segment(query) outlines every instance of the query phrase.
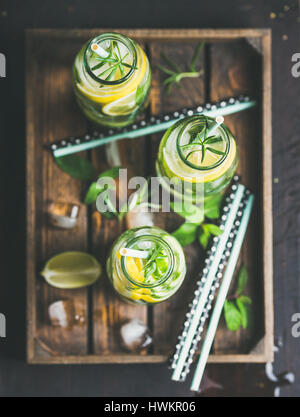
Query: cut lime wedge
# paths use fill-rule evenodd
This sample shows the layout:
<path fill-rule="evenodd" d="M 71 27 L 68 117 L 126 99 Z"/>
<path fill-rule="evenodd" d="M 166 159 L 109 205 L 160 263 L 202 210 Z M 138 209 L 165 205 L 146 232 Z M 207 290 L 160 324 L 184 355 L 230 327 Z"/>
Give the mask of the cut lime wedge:
<path fill-rule="evenodd" d="M 51 258 L 46 264 L 41 274 L 49 285 L 63 289 L 73 289 L 80 288 L 91 285 L 97 281 L 100 276 L 102 271 L 102 267 L 92 255 L 81 252 L 65 252 Z"/>

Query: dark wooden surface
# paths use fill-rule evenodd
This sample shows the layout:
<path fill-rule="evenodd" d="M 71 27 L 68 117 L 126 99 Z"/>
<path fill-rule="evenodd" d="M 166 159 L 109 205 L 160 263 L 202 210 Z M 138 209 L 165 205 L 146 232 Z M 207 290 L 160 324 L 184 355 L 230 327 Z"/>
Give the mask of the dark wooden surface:
<path fill-rule="evenodd" d="M 2 245 L 0 311 L 7 316 L 7 340 L 0 339 L 0 396 L 22 396 L 35 395 L 58 396 L 161 395 L 191 395 L 188 384 L 170 383 L 169 372 L 164 365 L 119 365 L 51 367 L 31 366 L 24 365 L 25 329 L 25 179 L 24 56 L 24 28 L 33 27 L 191 27 L 199 28 L 210 27 L 271 27 L 273 31 L 273 126 L 274 229 L 275 337 L 282 347 L 275 357 L 275 367 L 278 371 L 291 370 L 296 374 L 296 382 L 291 386 L 282 389 L 282 395 L 298 396 L 300 392 L 299 340 L 291 337 L 291 316 L 300 309 L 299 272 L 299 244 L 300 240 L 299 223 L 299 154 L 298 137 L 300 129 L 299 108 L 300 82 L 291 76 L 291 55 L 299 50 L 299 27 L 297 10 L 288 12 L 279 17 L 283 1 L 239 1 L 230 0 L 226 2 L 212 1 L 202 6 L 198 1 L 191 1 L 189 7 L 183 7 L 182 2 L 176 1 L 131 2 L 130 8 L 125 2 L 110 4 L 91 1 L 88 8 L 84 2 L 72 1 L 45 1 L 42 5 L 34 0 L 26 3 L 2 1 L 0 5 L 0 51 L 6 54 L 8 61 L 7 79 L 0 79 L 1 192 L 1 229 Z M 245 374 L 244 366 L 228 366 L 212 365 L 207 370 L 217 380 L 224 380 L 228 395 L 243 395 L 239 382 Z M 254 367 L 248 375 L 250 388 L 259 380 L 262 369 Z M 277 12 L 277 18 L 271 19 L 270 12 Z M 266 388 L 265 395 L 271 395 Z"/>

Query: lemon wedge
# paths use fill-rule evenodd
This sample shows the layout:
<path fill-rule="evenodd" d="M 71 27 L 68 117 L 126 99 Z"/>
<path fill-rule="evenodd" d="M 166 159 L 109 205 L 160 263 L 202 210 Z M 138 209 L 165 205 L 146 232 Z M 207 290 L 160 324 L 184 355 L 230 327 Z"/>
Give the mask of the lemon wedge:
<path fill-rule="evenodd" d="M 57 288 L 66 289 L 75 289 L 91 285 L 97 281 L 100 276 L 102 271 L 102 267 L 92 255 L 81 252 L 65 252 L 51 258 L 46 264 L 41 274 L 45 279 L 48 284 Z"/>

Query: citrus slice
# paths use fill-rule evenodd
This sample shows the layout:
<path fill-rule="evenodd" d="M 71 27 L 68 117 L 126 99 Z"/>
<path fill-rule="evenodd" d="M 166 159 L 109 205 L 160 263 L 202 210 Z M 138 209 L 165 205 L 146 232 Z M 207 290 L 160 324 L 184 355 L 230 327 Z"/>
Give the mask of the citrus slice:
<path fill-rule="evenodd" d="M 141 259 L 137 258 L 130 257 L 126 257 L 126 268 L 127 272 L 132 279 L 138 282 L 143 282 L 144 280 L 144 272 L 142 271 L 143 267 L 143 265 Z"/>
<path fill-rule="evenodd" d="M 49 285 L 63 289 L 75 289 L 91 285 L 97 281 L 101 274 L 102 270 L 101 266 L 93 256 L 89 254 L 81 252 L 65 252 L 51 258 L 46 264 L 41 274 Z"/>
<path fill-rule="evenodd" d="M 132 292 L 130 296 L 131 299 L 136 301 L 137 300 L 141 300 L 152 303 L 158 302 L 159 300 L 154 299 L 151 295 L 140 293 L 136 292 Z"/>
<path fill-rule="evenodd" d="M 178 165 L 178 162 L 167 152 L 165 148 L 163 150 L 163 158 L 162 162 L 166 175 L 170 178 L 177 177 L 184 181 L 189 182 L 202 182 L 207 183 L 215 180 L 222 176 L 230 167 L 234 161 L 236 154 L 236 146 L 235 141 L 232 141 L 231 148 L 229 153 L 225 159 L 218 167 L 199 172 L 200 175 L 195 175 L 195 169 L 191 168 L 191 172 L 188 176 L 184 173 L 181 173 L 181 169 Z M 201 151 L 194 153 L 189 159 L 190 162 L 196 165 L 202 157 Z M 217 157 L 222 158 L 223 156 L 216 155 L 210 152 L 209 154 L 206 150 L 205 160 L 205 164 L 209 165 L 209 162 L 212 161 L 212 158 Z M 219 159 L 214 159 L 214 165 Z"/>
<path fill-rule="evenodd" d="M 83 75 L 78 78 L 82 80 L 81 83 L 77 82 L 76 86 L 80 93 L 91 100 L 100 104 L 108 104 L 127 97 L 132 94 L 131 102 L 134 95 L 134 104 L 135 102 L 135 97 L 138 86 L 140 85 L 146 73 L 148 67 L 147 63 L 147 59 L 145 53 L 141 50 L 142 59 L 138 59 L 137 67 L 138 65 L 138 71 L 139 71 L 137 75 L 134 74 L 131 78 L 122 85 L 115 87 L 115 91 L 112 91 L 111 87 L 104 87 L 100 89 L 98 85 L 97 87 L 82 82 L 86 79 Z"/>
<path fill-rule="evenodd" d="M 198 147 L 200 149 L 192 151 L 188 154 L 187 152 L 186 154 L 187 160 L 194 165 L 200 168 L 203 167 L 209 167 L 214 165 L 218 163 L 224 156 L 224 154 L 226 150 L 226 144 L 224 142 L 218 143 L 217 143 L 208 147 L 205 149 L 204 158 L 203 157 L 202 148 Z M 219 153 L 214 153 L 217 152 Z"/>
<path fill-rule="evenodd" d="M 98 94 L 91 90 L 85 86 L 79 83 L 77 83 L 76 86 L 79 91 L 85 96 L 91 100 L 98 103 L 103 104 L 109 103 L 115 99 L 115 95 L 110 93 L 111 94 L 103 94 L 103 92 L 101 92 L 101 95 Z"/>
<path fill-rule="evenodd" d="M 125 115 L 130 114 L 134 109 L 136 105 L 136 91 L 133 91 L 128 95 L 121 98 L 103 106 L 102 111 L 105 114 L 110 116 L 114 116 Z"/>

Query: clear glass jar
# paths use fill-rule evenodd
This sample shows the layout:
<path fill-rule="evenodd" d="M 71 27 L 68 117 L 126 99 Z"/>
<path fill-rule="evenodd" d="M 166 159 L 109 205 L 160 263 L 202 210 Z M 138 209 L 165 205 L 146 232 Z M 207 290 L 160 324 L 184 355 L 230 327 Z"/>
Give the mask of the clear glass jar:
<path fill-rule="evenodd" d="M 229 183 L 233 177 L 237 168 L 238 162 L 238 151 L 235 139 L 227 127 L 223 124 L 217 126 L 215 119 L 203 115 L 193 116 L 182 119 L 169 128 L 163 137 L 160 144 L 156 166 L 157 174 L 161 179 L 162 185 L 172 193 L 175 191 L 169 184 L 170 179 L 174 183 L 179 185 L 175 190 L 185 190 L 185 197 L 187 201 L 193 202 L 198 201 L 196 193 L 202 190 L 204 201 L 221 192 Z M 200 143 L 206 139 L 208 140 L 203 145 Z M 184 189 L 185 184 L 190 185 Z M 198 186 L 202 184 L 202 188 Z"/>
<path fill-rule="evenodd" d="M 151 82 L 151 69 L 146 55 L 138 44 L 126 36 L 115 33 L 105 33 L 87 42 L 77 54 L 73 67 L 73 84 L 78 103 L 85 115 L 92 121 L 98 124 L 113 127 L 121 127 L 133 123 L 136 118 L 146 105 Z"/>
<path fill-rule="evenodd" d="M 178 241 L 172 236 L 163 230 L 156 227 L 142 227 L 129 230 L 122 234 L 114 244 L 107 262 L 107 274 L 114 288 L 122 297 L 128 301 L 139 304 L 151 304 L 160 302 L 169 298 L 179 289 L 186 275 L 186 265 L 184 253 L 182 248 Z M 131 256 L 122 256 L 122 250 L 124 248 L 132 250 L 142 251 L 147 253 L 147 257 L 143 258 Z"/>

